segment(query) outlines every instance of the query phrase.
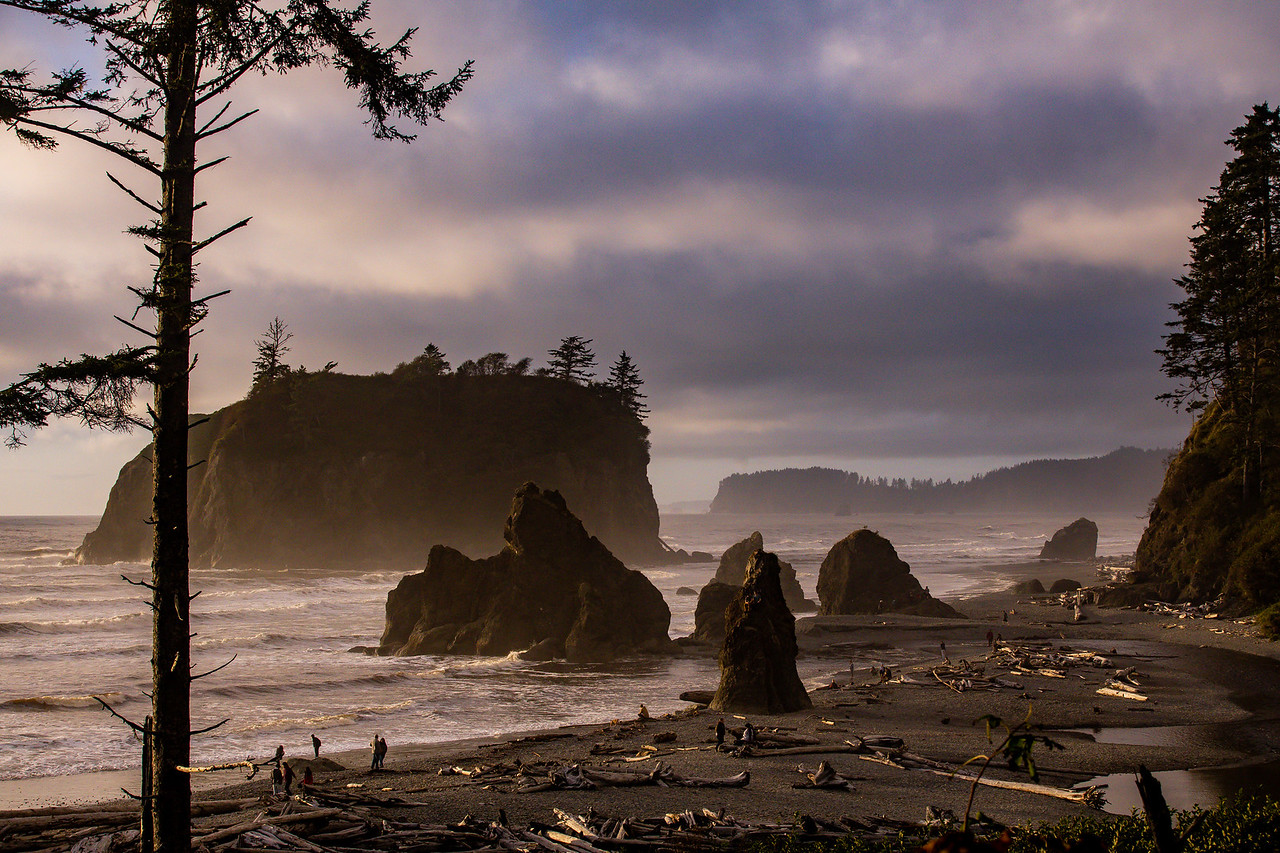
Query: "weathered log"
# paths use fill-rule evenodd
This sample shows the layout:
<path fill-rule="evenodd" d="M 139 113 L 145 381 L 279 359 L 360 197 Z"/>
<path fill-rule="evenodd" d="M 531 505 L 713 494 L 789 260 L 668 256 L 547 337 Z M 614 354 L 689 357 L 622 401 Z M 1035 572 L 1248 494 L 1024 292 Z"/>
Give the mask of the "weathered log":
<path fill-rule="evenodd" d="M 244 832 L 255 829 L 268 824 L 284 824 L 324 819 L 330 817 L 339 815 L 342 810 L 337 808 L 326 808 L 295 814 L 276 816 L 264 816 L 248 821 L 196 838 L 192 838 L 192 846 L 207 845 L 219 841 L 234 837 Z"/>

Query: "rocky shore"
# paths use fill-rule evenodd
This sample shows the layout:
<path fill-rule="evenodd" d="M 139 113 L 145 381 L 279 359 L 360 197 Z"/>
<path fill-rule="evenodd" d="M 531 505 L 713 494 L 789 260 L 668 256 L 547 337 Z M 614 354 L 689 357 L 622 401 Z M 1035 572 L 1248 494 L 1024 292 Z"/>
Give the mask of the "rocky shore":
<path fill-rule="evenodd" d="M 740 729 L 747 718 L 691 706 L 681 713 L 645 720 L 620 696 L 616 719 L 597 724 L 458 743 L 422 745 L 393 744 L 384 771 L 370 773 L 366 755 L 355 753 L 328 756 L 349 769 L 315 774 L 322 788 L 412 800 L 426 805 L 386 807 L 389 818 L 438 822 L 459 820 L 466 815 L 496 819 L 500 808 L 511 822 L 550 821 L 554 809 L 638 817 L 706 808 L 752 822 L 790 821 L 799 813 L 827 820 L 868 817 L 921 822 L 930 806 L 963 815 L 970 782 L 921 768 L 909 755 L 952 768 L 993 748 L 977 718 L 990 713 L 1014 724 L 1029 716 L 1066 749 L 1039 754 L 1040 785 L 1065 790 L 1103 774 L 1135 772 L 1140 763 L 1155 771 L 1223 765 L 1271 757 L 1280 749 L 1280 723 L 1270 714 L 1280 696 L 1280 651 L 1239 622 L 1086 606 L 1084 622 L 1057 598 L 998 594 L 956 603 L 969 619 L 943 620 L 901 615 L 814 617 L 798 620 L 797 637 L 803 654 L 827 656 L 836 670 L 850 648 L 882 648 L 891 677 L 865 669 L 843 674 L 823 689 L 811 689 L 812 710 L 749 718 L 757 729 L 792 745 L 740 755 L 715 749 L 714 728 L 722 715 L 729 729 Z M 659 764 L 686 778 L 724 779 L 749 770 L 751 782 L 743 787 L 633 786 L 570 790 L 541 787 L 557 769 L 570 766 L 649 774 Z M 1088 806 L 1042 793 L 983 787 L 976 796 L 976 808 L 1005 823 L 1047 820 L 1082 812 Z M 824 761 L 851 785 L 841 791 L 796 787 Z M 216 799 L 267 794 L 271 783 L 262 778 L 202 794 Z M 1100 729 L 1147 730 L 1149 743 L 1102 743 L 1090 733 Z M 901 750 L 857 752 L 850 747 L 878 734 L 902 740 Z M 1203 737 L 1173 743 L 1161 737 L 1169 726 L 1203 726 Z M 1101 693 L 1121 672 L 1138 699 Z M 1028 779 L 993 765 L 989 776 L 1020 783 Z M 1002 639 L 992 647 L 984 637 L 989 629 Z"/>

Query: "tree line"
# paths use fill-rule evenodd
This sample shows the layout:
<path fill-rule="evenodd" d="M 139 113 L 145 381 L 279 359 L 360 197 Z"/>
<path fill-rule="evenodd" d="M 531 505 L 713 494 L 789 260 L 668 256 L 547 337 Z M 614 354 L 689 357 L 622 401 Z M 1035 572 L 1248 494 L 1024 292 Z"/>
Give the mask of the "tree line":
<path fill-rule="evenodd" d="M 1234 465 L 1245 510 L 1255 509 L 1274 497 L 1275 487 L 1265 479 L 1277 446 L 1276 406 L 1280 399 L 1280 374 L 1276 364 L 1280 343 L 1280 112 L 1265 103 L 1253 107 L 1244 124 L 1234 129 L 1225 143 L 1236 153 L 1221 172 L 1219 182 L 1202 201 L 1202 214 L 1195 227 L 1186 274 L 1176 280 L 1187 296 L 1170 306 L 1176 314 L 1161 350 L 1163 372 L 1178 384 L 1159 398 L 1190 412 L 1216 413 L 1233 432 Z"/>
<path fill-rule="evenodd" d="M 604 379 L 595 380 L 596 355 L 591 348 L 592 340 L 577 336 L 567 336 L 555 348 L 548 351 L 549 361 L 546 366 L 532 370 L 532 358 L 525 357 L 513 362 L 506 352 L 491 352 L 478 358 L 464 361 L 454 370 L 443 351 L 434 343 L 428 343 L 421 354 L 410 361 L 399 363 L 392 375 L 405 377 L 470 376 L 530 375 L 545 376 L 582 385 L 606 393 L 614 394 L 629 412 L 642 420 L 649 412 L 641 388 L 644 384 L 634 360 L 625 350 L 621 352 Z M 274 381 L 298 372 L 306 373 L 305 367 L 296 370 L 285 364 L 284 357 L 289 350 L 288 342 L 293 336 L 277 315 L 269 324 L 262 336 L 255 341 L 257 355 L 254 360 L 253 390 L 257 390 Z M 327 373 L 337 365 L 330 361 L 322 370 Z"/>

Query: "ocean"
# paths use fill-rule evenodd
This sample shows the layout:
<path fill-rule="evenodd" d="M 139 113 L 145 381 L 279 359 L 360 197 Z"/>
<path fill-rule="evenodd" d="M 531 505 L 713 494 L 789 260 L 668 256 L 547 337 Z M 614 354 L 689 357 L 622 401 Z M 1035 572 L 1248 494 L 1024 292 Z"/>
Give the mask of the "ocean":
<path fill-rule="evenodd" d="M 350 652 L 351 647 L 376 645 L 383 629 L 385 599 L 402 572 L 221 570 L 192 572 L 195 672 L 231 664 L 192 685 L 193 728 L 228 722 L 191 742 L 194 764 L 268 758 L 281 743 L 291 755 L 309 752 L 312 732 L 324 742 L 323 751 L 365 748 L 375 732 L 396 743 L 443 741 L 633 716 L 642 702 L 655 714 L 681 709 L 680 691 L 715 688 L 719 674 L 713 659 L 637 659 L 606 665 L 522 662 L 513 656 L 380 658 Z M 142 589 L 121 579 L 147 579 L 146 564 L 83 566 L 61 564 L 98 520 L 91 517 L 0 517 L 0 766 L 0 781 L 139 767 L 141 743 L 95 701 L 100 696 L 124 716 L 141 721 L 149 711 L 151 620 Z M 940 598 L 963 598 L 1009 585 L 999 567 L 1034 559 L 1046 538 L 1073 519 L 1030 515 L 996 517 L 963 514 L 855 516 L 689 514 L 662 516 L 662 538 L 675 547 L 718 553 L 758 529 L 767 548 L 794 565 L 807 595 L 814 599 L 819 564 L 833 543 L 865 525 L 887 536 L 921 582 Z M 638 566 L 662 592 L 672 612 L 671 636 L 691 634 L 697 596 L 677 593 L 682 586 L 698 591 L 715 573 L 715 562 L 656 568 Z M 1132 554 L 1146 520 L 1136 516 L 1099 517 L 1099 554 Z M 800 659 L 800 675 L 810 685 L 830 682 L 832 662 Z"/>

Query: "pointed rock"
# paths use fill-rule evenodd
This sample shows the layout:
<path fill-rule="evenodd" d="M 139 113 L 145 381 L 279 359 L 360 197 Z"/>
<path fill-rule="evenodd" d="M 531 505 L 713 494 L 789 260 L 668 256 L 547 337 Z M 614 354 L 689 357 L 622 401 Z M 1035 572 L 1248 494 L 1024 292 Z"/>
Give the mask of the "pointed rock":
<path fill-rule="evenodd" d="M 779 580 L 780 566 L 775 554 L 757 550 L 749 559 L 743 584 L 726 612 L 727 632 L 720 654 L 721 682 L 711 703 L 711 709 L 727 712 L 766 714 L 779 714 L 813 707 L 796 669 L 797 645 L 795 637 L 795 619 L 787 607 Z"/>

